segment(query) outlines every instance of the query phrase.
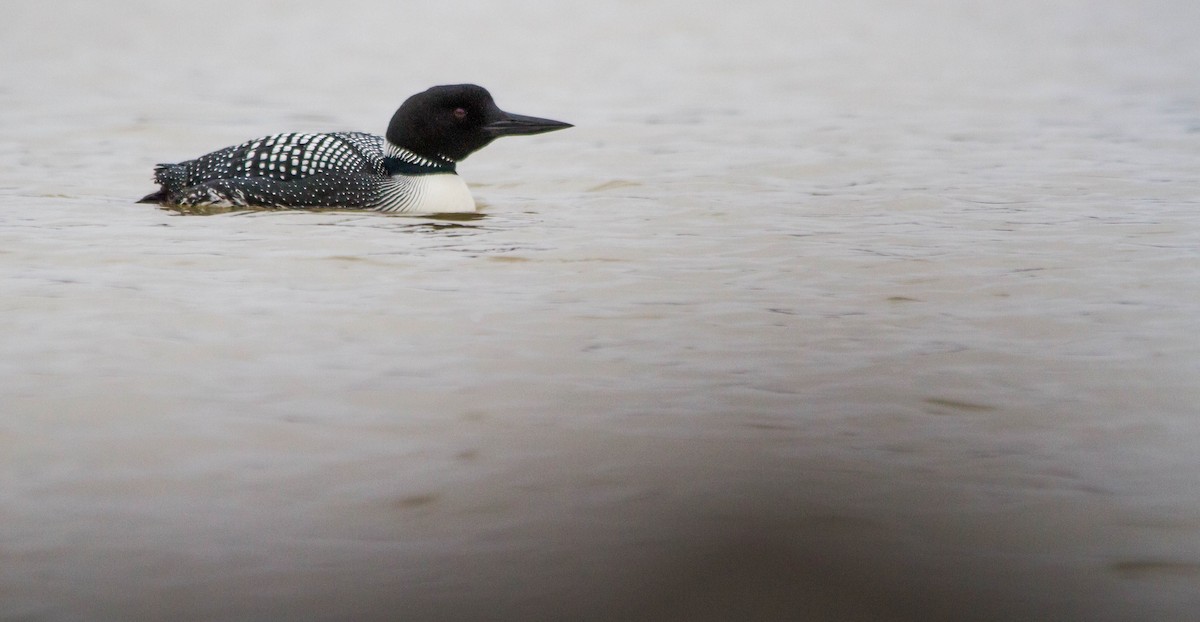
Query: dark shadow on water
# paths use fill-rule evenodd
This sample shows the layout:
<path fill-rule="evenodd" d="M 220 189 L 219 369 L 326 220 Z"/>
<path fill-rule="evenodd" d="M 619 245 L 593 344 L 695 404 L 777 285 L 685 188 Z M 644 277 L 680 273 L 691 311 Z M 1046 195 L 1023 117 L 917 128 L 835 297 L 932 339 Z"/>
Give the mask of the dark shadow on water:
<path fill-rule="evenodd" d="M 364 215 L 385 218 L 400 218 L 444 221 L 448 223 L 469 222 L 486 218 L 487 214 L 481 212 L 463 213 L 412 214 L 383 212 L 372 210 L 360 210 L 341 208 L 313 208 L 299 209 L 255 206 L 221 206 L 205 205 L 201 206 L 159 205 L 159 209 L 180 216 L 208 216 L 225 215 L 244 216 L 274 213 L 295 214 L 331 214 Z M 448 224 L 443 227 L 465 226 Z"/>
<path fill-rule="evenodd" d="M 232 214 L 248 213 L 258 211 L 283 211 L 266 208 L 254 208 L 204 205 L 200 206 L 164 205 L 159 205 L 159 209 L 175 215 L 184 216 L 210 216 L 224 214 Z"/>

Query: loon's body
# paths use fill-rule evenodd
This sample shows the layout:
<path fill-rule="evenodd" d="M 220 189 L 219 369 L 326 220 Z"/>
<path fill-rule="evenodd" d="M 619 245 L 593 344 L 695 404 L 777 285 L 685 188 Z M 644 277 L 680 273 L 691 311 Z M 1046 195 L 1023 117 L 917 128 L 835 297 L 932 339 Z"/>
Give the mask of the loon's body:
<path fill-rule="evenodd" d="M 155 170 L 155 181 L 161 188 L 140 201 L 188 206 L 252 206 L 298 208 L 348 208 L 410 213 L 474 212 L 476 205 L 464 181 L 456 174 L 456 163 L 500 136 L 536 134 L 571 127 L 566 123 L 502 112 L 485 89 L 474 85 L 437 86 L 409 98 L 394 114 L 385 137 L 358 132 L 276 134 L 256 139 L 177 164 L 159 164 Z"/>

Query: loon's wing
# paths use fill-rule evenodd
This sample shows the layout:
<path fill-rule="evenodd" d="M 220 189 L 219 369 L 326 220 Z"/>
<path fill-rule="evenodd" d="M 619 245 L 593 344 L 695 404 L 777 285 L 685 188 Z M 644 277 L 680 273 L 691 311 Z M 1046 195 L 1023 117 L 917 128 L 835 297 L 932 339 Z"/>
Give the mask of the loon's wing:
<path fill-rule="evenodd" d="M 155 180 L 163 189 L 144 198 L 145 202 L 164 202 L 192 205 L 334 206 L 369 196 L 370 182 L 386 175 L 383 163 L 383 138 L 366 133 L 349 132 L 317 134 L 291 133 L 267 136 L 210 153 L 195 159 L 175 164 L 160 164 L 155 170 Z"/>
<path fill-rule="evenodd" d="M 364 133 L 290 133 L 268 136 L 223 149 L 173 166 L 182 169 L 182 187 L 188 187 L 212 180 L 236 178 L 259 177 L 287 181 L 333 170 L 343 174 L 352 174 L 374 170 L 382 170 L 382 138 Z M 156 173 L 172 166 L 161 164 Z"/>

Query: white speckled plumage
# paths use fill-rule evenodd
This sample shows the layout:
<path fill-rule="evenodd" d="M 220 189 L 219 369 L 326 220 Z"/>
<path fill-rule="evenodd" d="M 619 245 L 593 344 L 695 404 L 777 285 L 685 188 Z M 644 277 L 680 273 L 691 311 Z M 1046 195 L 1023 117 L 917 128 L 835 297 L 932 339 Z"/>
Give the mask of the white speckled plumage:
<path fill-rule="evenodd" d="M 475 212 L 475 203 L 462 179 L 454 171 L 453 162 L 444 159 L 436 162 L 392 145 L 388 146 L 386 154 L 428 170 L 418 175 L 389 175 L 385 161 L 384 137 L 351 132 L 318 134 L 287 133 L 259 138 L 182 163 L 160 165 L 156 170 L 156 182 L 173 191 L 174 203 L 184 206 L 323 208 L 341 207 L 402 213 L 413 212 Z"/>

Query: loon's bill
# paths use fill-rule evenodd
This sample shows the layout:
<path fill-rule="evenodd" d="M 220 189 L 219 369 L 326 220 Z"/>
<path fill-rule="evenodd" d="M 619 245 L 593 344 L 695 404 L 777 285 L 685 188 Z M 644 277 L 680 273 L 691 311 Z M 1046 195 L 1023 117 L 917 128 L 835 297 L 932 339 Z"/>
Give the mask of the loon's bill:
<path fill-rule="evenodd" d="M 563 122 L 500 111 L 487 90 L 474 84 L 436 86 L 408 98 L 393 115 L 385 136 L 356 132 L 278 134 L 255 139 L 176 164 L 158 164 L 154 178 L 161 188 L 139 202 L 187 206 L 369 209 L 389 212 L 438 213 L 474 212 L 477 208 L 468 188 L 456 172 L 456 163 L 502 136 L 532 135 L 573 127 Z"/>

